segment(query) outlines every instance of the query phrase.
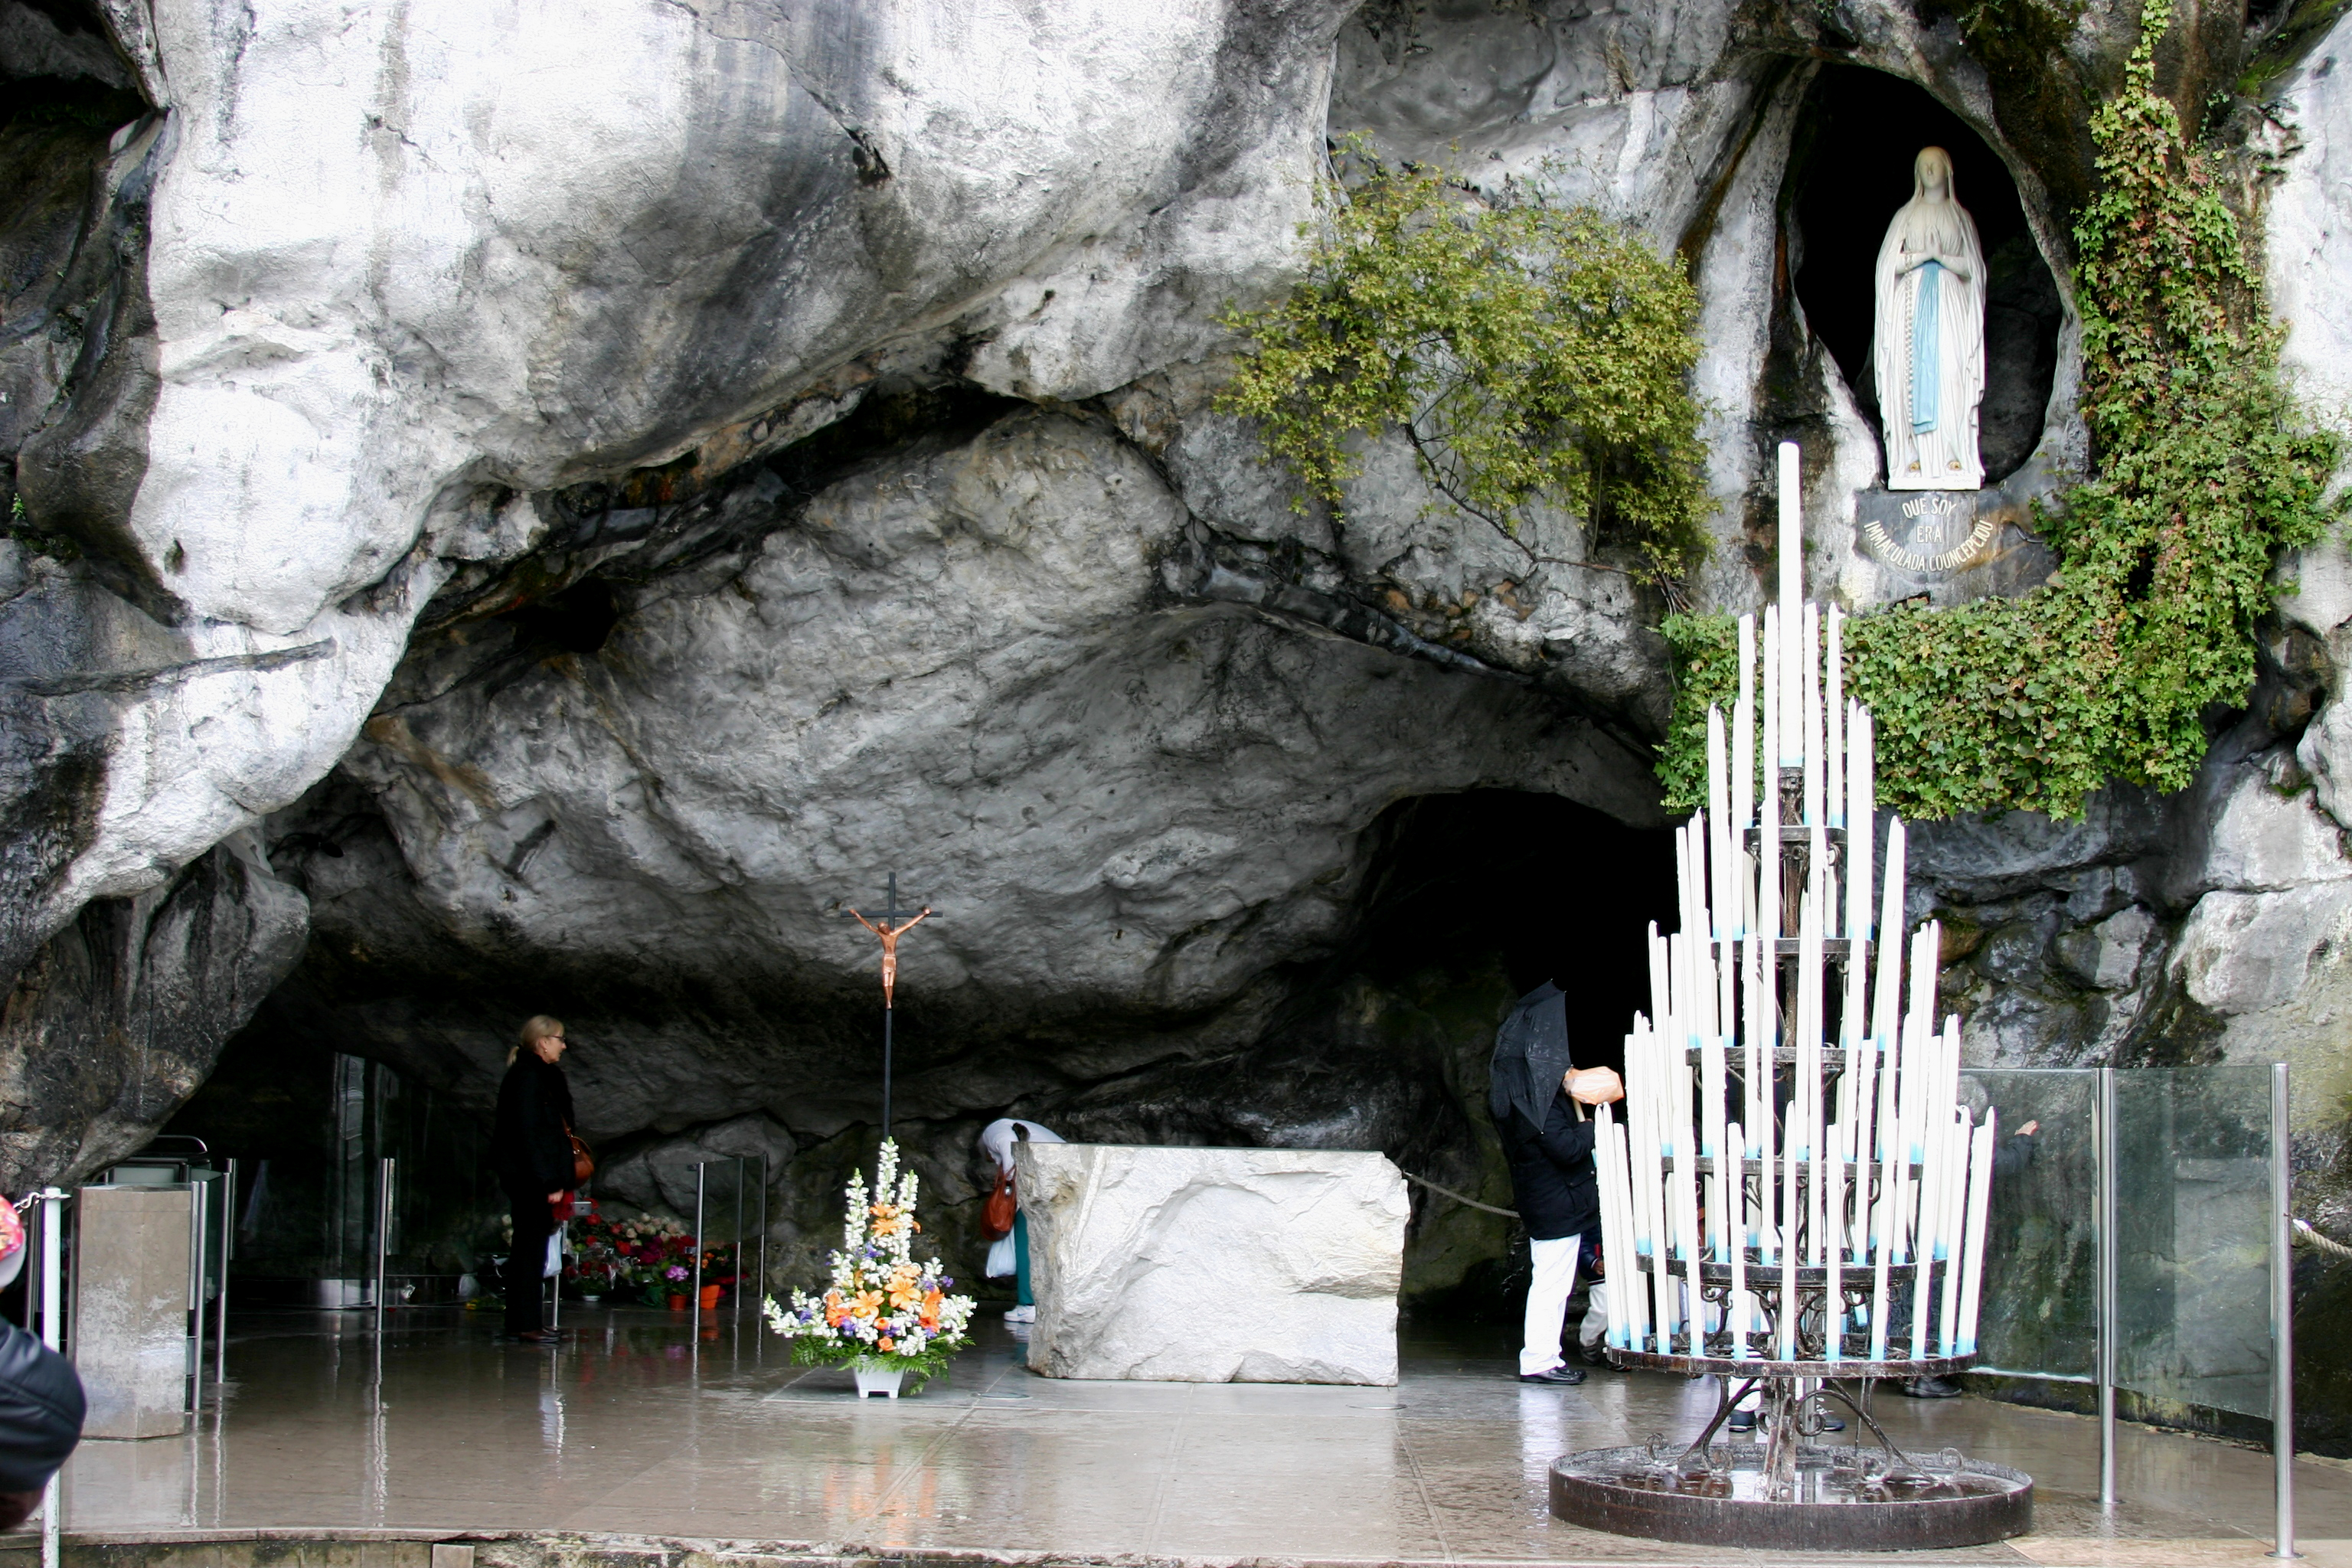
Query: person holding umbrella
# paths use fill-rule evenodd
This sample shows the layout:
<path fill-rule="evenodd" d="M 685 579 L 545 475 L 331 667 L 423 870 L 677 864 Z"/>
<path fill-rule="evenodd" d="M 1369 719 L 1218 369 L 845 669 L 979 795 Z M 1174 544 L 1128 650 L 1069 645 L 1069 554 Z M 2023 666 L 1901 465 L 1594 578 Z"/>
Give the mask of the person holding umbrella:
<path fill-rule="evenodd" d="M 1576 1068 L 1572 1063 L 1566 1027 L 1564 994 L 1549 982 L 1519 1000 L 1498 1031 L 1490 1069 L 1490 1108 L 1510 1167 L 1518 1213 L 1530 1238 L 1531 1277 L 1524 1317 L 1518 1374 L 1523 1383 L 1572 1385 L 1585 1381 L 1585 1372 L 1565 1365 L 1561 1352 L 1566 1305 L 1573 1292 L 1580 1239 L 1599 1223 L 1597 1177 L 1592 1158 L 1594 1129 L 1583 1107 L 1622 1100 L 1624 1091 L 1617 1073 L 1608 1068 Z"/>

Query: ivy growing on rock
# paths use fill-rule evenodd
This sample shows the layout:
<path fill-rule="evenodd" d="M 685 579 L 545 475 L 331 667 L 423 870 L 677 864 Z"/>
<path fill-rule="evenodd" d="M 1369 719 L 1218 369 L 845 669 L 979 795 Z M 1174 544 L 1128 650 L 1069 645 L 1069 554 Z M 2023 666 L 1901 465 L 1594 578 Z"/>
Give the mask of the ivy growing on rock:
<path fill-rule="evenodd" d="M 2077 294 L 2084 319 L 2083 412 L 2093 441 L 2093 473 L 2038 522 L 2060 559 L 2060 572 L 2032 593 L 1941 610 L 1906 604 L 1854 617 L 1846 635 L 1847 688 L 1874 712 L 1881 802 L 1916 818 L 2010 807 L 2077 816 L 2086 794 L 2115 779 L 2172 792 L 2188 785 L 2205 752 L 2207 709 L 2242 704 L 2254 679 L 2252 625 L 2273 605 L 2272 568 L 2280 550 L 2315 539 L 2336 512 L 2326 498 L 2339 444 L 2297 408 L 2279 379 L 2277 331 L 2265 315 L 2243 233 L 2220 192 L 2218 153 L 2189 147 L 2173 107 L 2156 89 L 2153 51 L 2169 20 L 2169 0 L 2152 0 L 2121 89 L 2093 118 L 2100 190 L 2076 221 Z M 1664 626 L 1680 670 L 1676 718 L 1659 768 L 1672 803 L 1691 809 L 1703 791 L 1706 707 L 1727 701 L 1736 679 L 1733 622 L 1726 616 L 1674 616 Z"/>
<path fill-rule="evenodd" d="M 1686 382 L 1698 353 L 1696 294 L 1683 273 L 1629 230 L 1589 208 L 1559 208 L 1525 193 L 1488 201 L 1429 171 L 1387 169 L 1357 152 L 1362 179 L 1322 187 L 1303 281 L 1286 299 L 1255 311 L 1227 310 L 1222 323 L 1252 340 L 1217 407 L 1257 420 L 1271 456 L 1286 462 L 1303 484 L 1299 510 L 1318 499 L 1343 510 L 1360 440 L 1402 431 L 1444 510 L 1493 527 L 1536 559 L 1528 508 L 1548 500 L 1584 521 L 1589 545 L 1626 545 L 1633 575 L 1672 595 L 1706 548 L 1698 411 Z"/>

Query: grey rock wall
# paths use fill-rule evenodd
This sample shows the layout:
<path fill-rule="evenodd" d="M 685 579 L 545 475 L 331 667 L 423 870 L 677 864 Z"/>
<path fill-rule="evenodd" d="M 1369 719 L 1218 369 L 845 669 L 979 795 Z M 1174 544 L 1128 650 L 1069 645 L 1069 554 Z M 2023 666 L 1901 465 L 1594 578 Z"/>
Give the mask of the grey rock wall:
<path fill-rule="evenodd" d="M 1576 517 L 1545 516 L 1525 542 L 1437 520 L 1402 447 L 1372 443 L 1343 514 L 1295 505 L 1250 430 L 1211 408 L 1232 343 L 1214 317 L 1287 282 L 1327 135 L 1605 208 L 1685 259 L 1701 294 L 1715 552 L 1692 586 L 1701 607 L 1750 606 L 1773 546 L 1769 447 L 1805 442 L 1809 582 L 1858 607 L 1920 589 L 1855 549 L 1853 524 L 1879 464 L 1867 408 L 1822 347 L 1789 281 L 1810 245 L 1793 205 L 1836 167 L 1799 156 L 1822 82 L 1864 68 L 1916 83 L 1998 155 L 2055 300 L 2046 402 L 2001 395 L 2021 464 L 2000 500 L 2019 515 L 2083 462 L 2066 228 L 2092 178 L 2083 108 L 2115 82 L 2137 8 L 2094 3 L 2044 38 L 1981 32 L 1929 5 L 1210 4 L 1117 7 L 1080 26 L 1060 6 L 529 5 L 441 16 L 172 0 L 146 8 L 0 2 L 0 72 L 73 110 L 0 124 L 0 444 L 23 514 L 0 562 L 0 966 L 18 977 L 19 1176 L 78 1173 L 152 1130 L 241 1022 L 341 1040 L 480 1103 L 520 1015 L 552 1006 L 572 1022 L 583 1116 L 624 1191 L 675 1202 L 659 1172 L 695 1150 L 770 1152 L 799 1194 L 833 1182 L 872 1115 L 872 952 L 839 910 L 892 868 L 942 913 L 907 942 L 901 1110 L 936 1142 L 925 1176 L 955 1204 L 978 1191 L 960 1151 L 982 1119 L 1014 1105 L 1092 1136 L 1406 1147 L 1449 1184 L 1498 1196 L 1467 1079 L 1508 987 L 1493 967 L 1435 977 L 1348 972 L 1391 811 L 1417 796 L 1488 787 L 1560 795 L 1637 827 L 1658 820 L 1647 757 L 1672 696 L 1657 614 Z M 2308 1164 L 2337 1158 L 2348 719 L 2338 702 L 2352 573 L 2335 542 L 2305 552 L 2242 722 L 2180 801 L 2108 791 L 2078 826 L 2011 817 L 1923 830 L 1913 906 L 1944 912 L 1972 1060 L 2294 1059 Z M 2281 172 L 2263 219 L 2290 358 L 2321 405 L 2340 403 L 2345 34 L 2289 37 L 2219 4 L 2180 8 L 2166 79 L 2192 108 L 2256 57 Z M 1407 1279 L 1433 1289 L 1493 1258 L 1499 1225 L 1421 1212 Z M 1934 593 L 2016 592 L 2047 563 L 2018 533 L 2000 570 Z M 794 1237 L 830 1226 L 828 1197 L 782 1222 Z"/>

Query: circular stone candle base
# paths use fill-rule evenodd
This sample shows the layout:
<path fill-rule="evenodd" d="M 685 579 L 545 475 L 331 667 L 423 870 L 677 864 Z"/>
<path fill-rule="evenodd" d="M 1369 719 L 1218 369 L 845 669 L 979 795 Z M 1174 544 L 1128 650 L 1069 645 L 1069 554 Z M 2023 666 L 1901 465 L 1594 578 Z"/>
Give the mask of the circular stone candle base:
<path fill-rule="evenodd" d="M 2028 1533 L 2032 1529 L 2032 1482 L 2020 1471 L 1948 1453 L 1913 1470 L 1874 1473 L 1865 1461 L 1884 1462 L 1878 1450 L 1809 1446 L 1798 1449 L 1793 1495 L 1782 1500 L 1768 1496 L 1762 1446 L 1716 1445 L 1710 1469 L 1694 1455 L 1682 1467 L 1645 1447 L 1601 1449 L 1563 1457 L 1550 1467 L 1550 1510 L 1563 1521 L 1620 1534 L 1693 1544 L 1790 1551 L 1879 1551 L 1939 1549 L 1981 1544 Z"/>

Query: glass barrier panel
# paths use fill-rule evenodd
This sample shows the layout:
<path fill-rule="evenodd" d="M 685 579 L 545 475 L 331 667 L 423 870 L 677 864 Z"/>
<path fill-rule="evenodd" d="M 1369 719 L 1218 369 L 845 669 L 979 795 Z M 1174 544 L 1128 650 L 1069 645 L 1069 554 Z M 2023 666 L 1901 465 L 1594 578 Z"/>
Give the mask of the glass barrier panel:
<path fill-rule="evenodd" d="M 2096 1070 L 2086 1068 L 1968 1068 L 1961 1075 L 1960 1099 L 1980 1119 L 1988 1107 L 1998 1110 L 2000 1135 L 1987 1223 L 1987 1246 L 1979 1329 L 1979 1372 L 2055 1380 L 2095 1383 L 2097 1370 L 2097 1139 L 2095 1134 Z"/>
<path fill-rule="evenodd" d="M 2129 1069 L 2116 1073 L 2117 1310 L 2116 1380 L 2119 1386 L 2156 1399 L 2257 1416 L 2270 1411 L 2269 1235 L 2271 1075 L 2268 1066 Z"/>

